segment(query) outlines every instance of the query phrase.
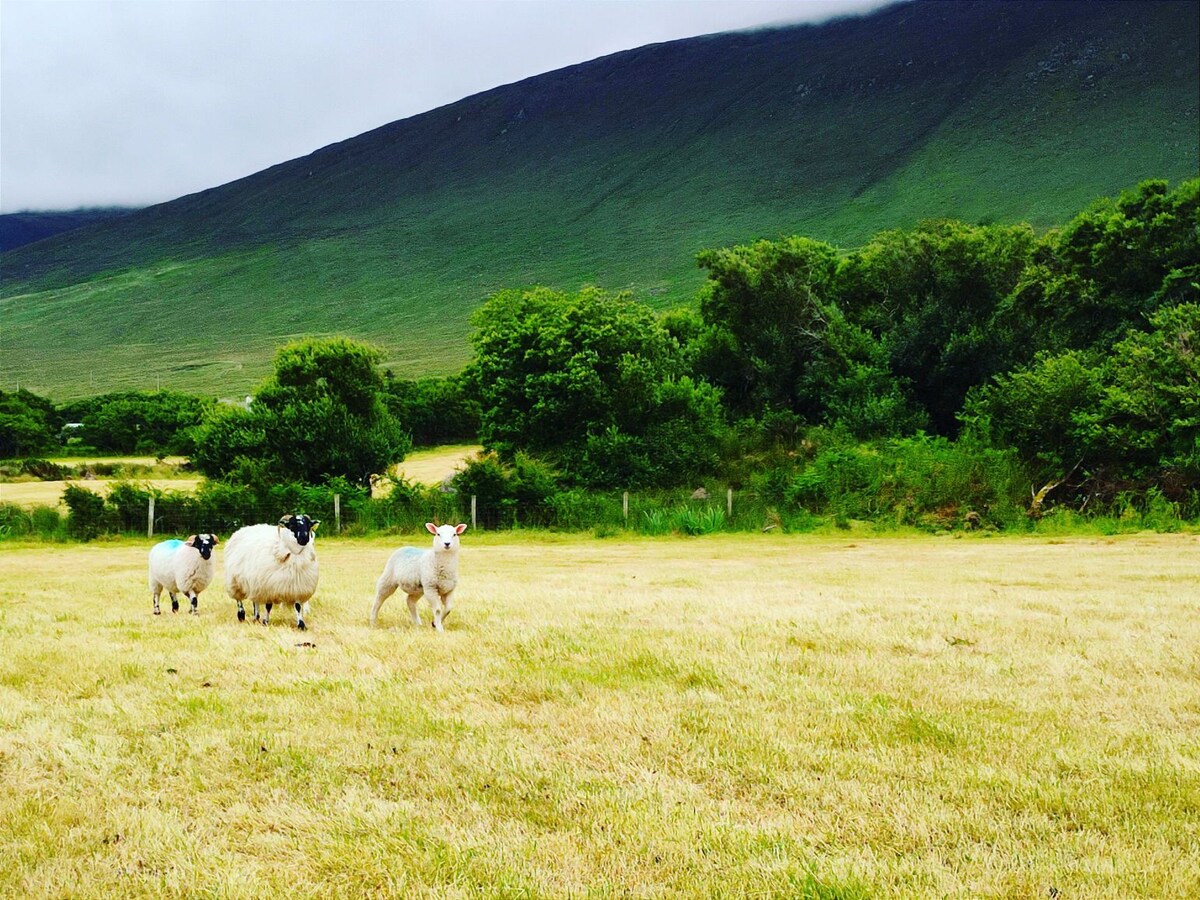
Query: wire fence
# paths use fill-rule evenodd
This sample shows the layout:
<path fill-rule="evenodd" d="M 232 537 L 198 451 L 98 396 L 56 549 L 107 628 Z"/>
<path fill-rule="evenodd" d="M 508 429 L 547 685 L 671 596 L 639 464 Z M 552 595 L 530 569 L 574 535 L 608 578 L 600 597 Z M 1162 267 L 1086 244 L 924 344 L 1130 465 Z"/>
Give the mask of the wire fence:
<path fill-rule="evenodd" d="M 23 511 L 7 507 L 0 528 L 13 533 L 46 533 L 58 529 L 77 537 L 93 537 L 103 534 L 142 534 L 149 537 L 211 532 L 222 536 L 250 523 L 276 522 L 287 513 L 304 513 L 320 521 L 323 535 L 422 532 L 425 523 L 468 523 L 474 530 L 540 529 L 574 531 L 702 534 L 723 531 L 768 530 L 781 523 L 778 515 L 758 493 L 727 488 L 710 491 L 599 492 L 565 491 L 543 499 L 490 501 L 474 495 L 429 492 L 407 499 L 348 497 L 334 493 L 316 494 L 289 502 L 223 501 L 219 498 L 131 489 L 111 492 L 107 498 L 83 491 L 68 499 L 69 515 L 50 508 Z"/>
<path fill-rule="evenodd" d="M 161 499 L 148 497 L 143 516 L 127 508 L 118 514 L 117 530 L 128 534 L 143 531 L 148 535 L 213 531 L 215 526 L 227 531 L 255 522 L 273 522 L 288 512 L 304 512 L 321 521 L 325 534 L 422 531 L 425 522 L 469 524 L 473 530 L 543 529 L 573 531 L 620 529 L 654 534 L 676 532 L 697 534 L 726 530 L 756 530 L 770 527 L 772 515 L 756 492 L 726 489 L 723 496 L 663 493 L 645 494 L 626 492 L 615 493 L 567 492 L 539 501 L 504 500 L 487 502 L 474 495 L 448 496 L 439 502 L 404 504 L 375 501 L 345 504 L 336 493 L 327 508 L 281 510 L 275 505 L 221 506 L 199 509 L 185 505 L 165 509 Z"/>

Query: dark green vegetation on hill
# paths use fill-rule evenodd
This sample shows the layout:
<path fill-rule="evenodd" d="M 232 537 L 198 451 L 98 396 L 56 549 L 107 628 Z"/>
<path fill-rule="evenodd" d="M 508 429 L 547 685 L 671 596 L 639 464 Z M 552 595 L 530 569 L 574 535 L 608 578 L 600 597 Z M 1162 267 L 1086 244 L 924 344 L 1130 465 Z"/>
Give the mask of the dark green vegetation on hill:
<path fill-rule="evenodd" d="M 705 278 L 693 261 L 699 250 L 799 233 L 844 247 L 929 216 L 1050 226 L 1063 221 L 1091 199 L 1152 177 L 1176 181 L 1200 171 L 1198 8 L 1196 3 L 915 3 L 827 25 L 715 36 L 641 48 L 509 85 L 385 127 L 232 183 L 0 256 L 4 349 L 0 377 L 61 398 L 152 385 L 239 397 L 266 375 L 274 346 L 301 334 L 339 333 L 370 339 L 385 349 L 386 364 L 404 376 L 457 371 L 468 359 L 468 316 L 493 291 L 538 283 L 571 292 L 586 284 L 625 290 L 660 308 L 690 301 Z"/>
<path fill-rule="evenodd" d="M 70 230 L 111 220 L 129 214 L 133 209 L 121 207 L 104 207 L 62 211 L 26 211 L 0 215 L 0 252 L 11 250 Z"/>

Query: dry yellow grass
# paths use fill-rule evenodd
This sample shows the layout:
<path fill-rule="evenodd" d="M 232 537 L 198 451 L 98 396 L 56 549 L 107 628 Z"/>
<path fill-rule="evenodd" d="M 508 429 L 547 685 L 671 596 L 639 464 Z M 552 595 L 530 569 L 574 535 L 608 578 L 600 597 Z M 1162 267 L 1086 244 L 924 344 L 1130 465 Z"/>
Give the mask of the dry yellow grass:
<path fill-rule="evenodd" d="M 157 466 L 180 467 L 188 461 L 184 456 L 169 456 L 161 458 L 157 458 L 150 456 L 107 456 L 95 455 L 93 456 L 72 457 L 68 456 L 51 458 L 50 461 L 60 465 L 73 467 L 80 469 L 97 465 Z"/>
<path fill-rule="evenodd" d="M 482 447 L 478 445 L 448 445 L 441 447 L 426 448 L 413 451 L 398 467 L 398 473 L 412 482 L 423 484 L 436 484 L 461 467 L 467 459 L 481 451 Z"/>
<path fill-rule="evenodd" d="M 468 459 L 483 449 L 480 445 L 447 445 L 415 450 L 401 463 L 396 466 L 396 475 L 416 484 L 429 485 L 436 485 L 446 477 L 462 467 Z M 375 496 L 383 496 L 390 491 L 390 483 L 377 485 Z"/>
<path fill-rule="evenodd" d="M 77 479 L 73 481 L 35 481 L 0 483 L 0 502 L 11 503 L 28 508 L 36 506 L 58 506 L 65 510 L 66 506 L 62 502 L 62 495 L 67 485 L 72 484 L 105 496 L 113 485 L 117 483 L 117 479 Z M 133 479 L 138 485 L 147 485 L 163 490 L 189 492 L 196 490 L 200 482 L 198 478 L 170 479 L 151 478 L 147 479 Z"/>
<path fill-rule="evenodd" d="M 1186 535 L 1064 539 L 823 539 L 741 535 L 684 540 L 466 534 L 457 607 L 444 635 L 406 625 L 402 598 L 385 604 L 380 631 L 365 628 L 374 581 L 394 541 L 322 541 L 322 581 L 307 633 L 296 632 L 280 609 L 270 629 L 237 623 L 219 582 L 201 597 L 201 615 L 152 616 L 142 570 L 148 541 L 50 547 L 5 545 L 0 560 L 0 893 L 9 896 L 290 896 L 1195 897 L 1200 880 L 1200 543 Z"/>

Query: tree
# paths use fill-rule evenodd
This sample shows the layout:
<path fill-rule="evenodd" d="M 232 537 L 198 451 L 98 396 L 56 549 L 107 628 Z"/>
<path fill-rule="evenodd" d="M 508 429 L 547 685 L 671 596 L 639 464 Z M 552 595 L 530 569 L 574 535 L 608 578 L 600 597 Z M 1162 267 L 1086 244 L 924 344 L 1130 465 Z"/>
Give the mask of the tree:
<path fill-rule="evenodd" d="M 1200 208 L 1200 179 L 1192 179 L 1169 191 L 1166 181 L 1148 181 L 1114 199 L 1101 198 L 1059 230 L 1052 231 L 1038 242 L 1032 261 L 1001 310 L 997 325 L 1013 334 L 1018 363 L 1028 361 L 1040 349 L 1107 349 L 1131 327 L 1145 329 L 1149 317 L 1158 309 L 1186 302 L 1200 302 L 1200 244 L 1196 231 Z"/>
<path fill-rule="evenodd" d="M 716 438 L 723 426 L 723 413 L 716 389 L 685 378 L 678 343 L 670 337 L 651 311 L 627 296 L 587 288 L 574 296 L 538 287 L 527 291 L 504 291 L 490 297 L 474 316 L 474 359 L 467 374 L 481 402 L 481 438 L 485 446 L 510 463 L 519 449 L 548 459 L 570 480 L 597 486 L 628 486 L 681 483 L 715 465 Z"/>
<path fill-rule="evenodd" d="M 253 398 L 249 409 L 225 408 L 208 419 L 197 434 L 193 464 L 208 477 L 220 477 L 249 461 L 276 479 L 318 484 L 340 476 L 359 486 L 369 487 L 371 477 L 402 460 L 412 445 L 383 402 L 383 380 L 376 367 L 382 354 L 371 346 L 343 338 L 301 340 L 282 347 L 275 356 L 274 371 Z"/>
<path fill-rule="evenodd" d="M 425 446 L 478 440 L 480 424 L 480 407 L 477 399 L 471 396 L 462 377 L 430 377 L 413 380 L 400 380 L 387 377 L 385 372 L 385 401 L 390 412 L 411 436 L 414 445 Z"/>
<path fill-rule="evenodd" d="M 153 392 L 120 392 L 107 394 L 68 404 L 63 411 L 66 416 L 83 423 L 78 435 L 83 443 L 100 451 L 122 454 L 146 453 L 157 454 L 178 453 L 188 455 L 193 449 L 193 431 L 215 407 L 215 400 L 173 391 Z"/>
<path fill-rule="evenodd" d="M 996 377 L 991 383 L 971 393 L 962 417 L 969 429 L 999 447 L 1013 447 L 1037 478 L 1050 482 L 1077 469 L 1101 493 L 1138 486 L 1158 486 L 1171 494 L 1200 483 L 1200 304 L 1183 304 L 1160 310 L 1150 318 L 1149 331 L 1130 328 L 1107 357 L 1076 350 L 1040 354 L 1032 364 Z"/>
<path fill-rule="evenodd" d="M 700 266 L 708 271 L 708 280 L 700 294 L 700 314 L 710 330 L 697 367 L 706 378 L 721 388 L 732 410 L 751 413 L 773 408 L 796 409 L 795 389 L 825 329 L 832 300 L 831 287 L 838 263 L 837 251 L 828 244 L 801 237 L 792 237 L 779 241 L 760 240 L 752 245 L 701 251 L 697 258 Z"/>
<path fill-rule="evenodd" d="M 864 437 L 911 432 L 924 424 L 924 416 L 910 407 L 901 382 L 891 374 L 887 350 L 876 336 L 847 318 L 837 300 L 838 256 L 831 246 L 800 237 L 777 242 L 759 241 L 755 245 L 701 253 L 699 262 L 709 270 L 709 281 L 701 294 L 700 309 L 708 332 L 691 342 L 701 345 L 694 354 L 696 371 L 723 389 L 733 411 L 762 416 L 784 412 L 795 413 L 811 424 L 842 422 L 855 434 Z"/>
<path fill-rule="evenodd" d="M 20 457 L 45 452 L 57 446 L 53 407 L 50 402 L 24 389 L 11 393 L 0 391 L 0 458 Z"/>
<path fill-rule="evenodd" d="M 890 371 L 910 384 L 913 403 L 927 411 L 932 430 L 950 436 L 958 430 L 957 415 L 968 390 L 1004 368 L 1004 337 L 992 324 L 997 310 L 1014 287 L 1030 259 L 1035 237 L 1028 225 L 972 225 L 955 221 L 930 221 L 910 231 L 884 231 L 846 258 L 838 273 L 837 296 L 849 319 L 869 329 L 886 346 Z"/>
<path fill-rule="evenodd" d="M 1091 423 L 1095 440 L 1132 475 L 1174 476 L 1171 480 L 1194 485 L 1200 482 L 1200 304 L 1188 303 L 1162 309 L 1151 316 L 1147 333 L 1133 328 L 1114 346 L 1110 370 L 1097 417 Z"/>
<path fill-rule="evenodd" d="M 961 418 L 971 434 L 994 446 L 1014 448 L 1039 484 L 1057 481 L 1080 465 L 1089 470 L 1104 463 L 1097 454 L 1090 422 L 1098 415 L 1104 388 L 1104 370 L 1098 363 L 1081 351 L 1069 350 L 1057 355 L 1042 352 L 1030 365 L 996 376 L 990 383 L 973 389 L 967 399 Z"/>

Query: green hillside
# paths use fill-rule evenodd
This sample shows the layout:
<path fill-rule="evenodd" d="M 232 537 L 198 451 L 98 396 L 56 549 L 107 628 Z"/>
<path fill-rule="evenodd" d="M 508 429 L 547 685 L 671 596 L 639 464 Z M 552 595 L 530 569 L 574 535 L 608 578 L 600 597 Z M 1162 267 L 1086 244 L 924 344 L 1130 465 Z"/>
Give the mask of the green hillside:
<path fill-rule="evenodd" d="M 630 290 L 659 307 L 688 301 L 703 278 L 693 257 L 702 248 L 797 232 L 849 246 L 879 230 L 932 216 L 1056 225 L 1090 201 L 1154 176 L 1174 181 L 1200 172 L 1200 5 L 1192 2 L 916 2 L 822 25 L 720 35 L 645 47 L 508 85 L 373 131 L 226 185 L 1 254 L 3 339 L 0 381 L 63 398 L 119 388 L 156 386 L 231 396 L 246 392 L 267 372 L 273 347 L 298 334 L 342 333 L 378 342 L 398 375 L 457 371 L 467 356 L 468 315 L 491 290 L 537 282 L 571 290 L 585 283 Z"/>
<path fill-rule="evenodd" d="M 128 214 L 133 209 L 122 207 L 98 207 L 56 212 L 26 211 L 0 215 L 0 253 L 67 231 Z"/>

